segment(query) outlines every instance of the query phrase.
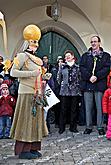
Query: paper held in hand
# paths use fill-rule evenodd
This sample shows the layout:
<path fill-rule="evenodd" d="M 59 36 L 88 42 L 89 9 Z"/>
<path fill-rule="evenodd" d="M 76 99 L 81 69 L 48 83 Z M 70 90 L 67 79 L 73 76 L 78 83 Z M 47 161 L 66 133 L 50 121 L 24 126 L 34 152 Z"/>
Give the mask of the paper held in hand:
<path fill-rule="evenodd" d="M 47 91 L 50 91 L 50 96 L 48 96 L 46 95 L 47 100 L 48 104 L 48 106 L 44 107 L 44 109 L 46 112 L 54 105 L 60 102 L 60 101 L 56 96 L 52 90 L 47 83 L 45 90 L 45 94 Z"/>

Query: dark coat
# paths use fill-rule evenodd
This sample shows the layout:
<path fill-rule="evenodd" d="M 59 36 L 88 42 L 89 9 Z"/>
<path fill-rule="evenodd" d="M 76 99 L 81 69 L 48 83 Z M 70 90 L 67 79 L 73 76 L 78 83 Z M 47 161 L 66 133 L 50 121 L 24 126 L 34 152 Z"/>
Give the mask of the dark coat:
<path fill-rule="evenodd" d="M 60 95 L 63 96 L 77 96 L 81 95 L 80 88 L 79 89 L 80 74 L 79 66 L 75 64 L 74 65 L 70 67 L 70 66 L 66 64 L 62 66 L 58 73 L 58 81 L 60 84 Z"/>
<path fill-rule="evenodd" d="M 94 74 L 97 78 L 97 81 L 95 83 L 91 83 L 89 80 L 92 75 L 93 68 L 94 64 L 94 58 L 91 51 L 89 51 L 83 54 L 80 60 L 80 68 L 81 76 L 81 80 L 80 84 L 81 90 L 86 91 L 97 91 L 104 92 L 104 91 L 107 87 L 107 77 L 110 71 L 110 54 L 107 54 L 109 53 L 103 51 L 103 50 L 102 48 L 100 54 L 97 55 L 96 58 L 97 56 L 97 61 L 95 70 Z"/>
<path fill-rule="evenodd" d="M 59 65 L 58 67 L 57 65 L 53 67 L 51 71 L 53 80 L 54 82 L 54 90 L 53 90 L 56 96 L 58 97 L 59 95 L 60 89 L 60 85 L 57 80 L 57 76 L 59 69 Z"/>
<path fill-rule="evenodd" d="M 13 109 L 16 103 L 15 99 L 10 95 L 9 95 L 6 97 L 2 96 L 0 99 L 0 116 L 4 116 L 7 115 L 11 117 L 13 114 Z"/>

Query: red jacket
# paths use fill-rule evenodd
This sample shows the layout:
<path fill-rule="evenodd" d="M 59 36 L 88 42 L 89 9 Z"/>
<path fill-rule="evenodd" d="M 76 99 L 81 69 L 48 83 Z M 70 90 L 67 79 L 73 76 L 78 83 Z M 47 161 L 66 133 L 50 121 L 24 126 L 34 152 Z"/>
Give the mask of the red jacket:
<path fill-rule="evenodd" d="M 108 88 L 105 92 L 103 96 L 102 103 L 103 109 L 103 113 L 106 113 L 111 114 L 111 88 Z"/>
<path fill-rule="evenodd" d="M 4 116 L 7 115 L 11 117 L 13 114 L 13 110 L 16 103 L 15 99 L 10 95 L 6 96 L 8 97 L 1 96 L 0 99 L 0 116 Z"/>
<path fill-rule="evenodd" d="M 107 78 L 107 86 L 110 87 L 111 87 L 111 70 Z"/>

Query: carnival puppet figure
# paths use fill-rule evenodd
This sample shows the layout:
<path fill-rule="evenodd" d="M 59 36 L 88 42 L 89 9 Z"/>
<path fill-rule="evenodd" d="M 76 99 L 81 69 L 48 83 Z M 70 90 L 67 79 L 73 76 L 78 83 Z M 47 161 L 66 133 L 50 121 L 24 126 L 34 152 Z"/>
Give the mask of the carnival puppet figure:
<path fill-rule="evenodd" d="M 26 159 L 32 159 L 41 157 L 43 155 L 38 151 L 41 150 L 41 142 L 42 138 L 48 134 L 48 133 L 44 117 L 43 107 L 46 102 L 44 101 L 43 94 L 43 88 L 42 77 L 43 71 L 42 67 L 43 63 L 41 59 L 34 55 L 38 47 L 38 41 L 40 40 L 41 36 L 41 32 L 39 28 L 35 25 L 29 25 L 24 28 L 23 35 L 25 42 L 24 41 L 25 46 L 25 48 L 23 44 L 23 51 L 17 54 L 16 58 L 14 59 L 14 63 L 11 70 L 11 76 L 19 78 L 19 82 L 18 97 L 15 112 L 13 121 L 10 136 L 16 140 L 15 145 L 15 155 L 19 155 L 19 158 Z"/>

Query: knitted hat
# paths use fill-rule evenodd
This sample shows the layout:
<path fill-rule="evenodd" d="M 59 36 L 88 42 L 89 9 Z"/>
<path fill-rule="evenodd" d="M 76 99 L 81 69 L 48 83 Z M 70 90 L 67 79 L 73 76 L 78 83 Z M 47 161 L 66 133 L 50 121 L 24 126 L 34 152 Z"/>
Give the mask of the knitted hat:
<path fill-rule="evenodd" d="M 2 90 L 4 88 L 8 88 L 8 85 L 4 83 L 2 85 L 1 83 L 0 90 Z"/>
<path fill-rule="evenodd" d="M 64 58 L 62 56 L 58 56 L 57 59 L 58 62 L 61 58 L 62 59 Z"/>

